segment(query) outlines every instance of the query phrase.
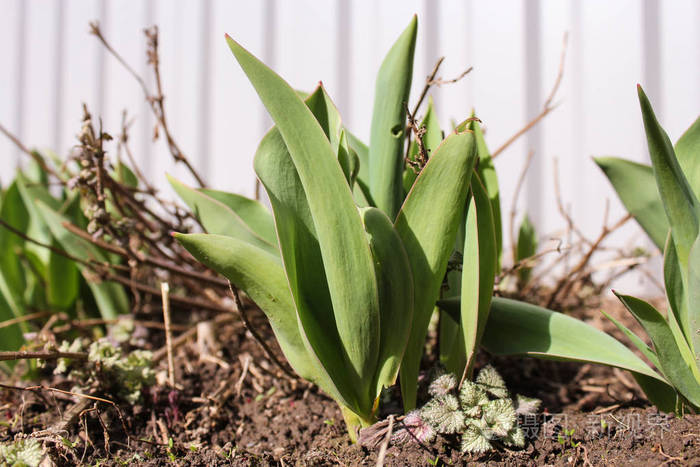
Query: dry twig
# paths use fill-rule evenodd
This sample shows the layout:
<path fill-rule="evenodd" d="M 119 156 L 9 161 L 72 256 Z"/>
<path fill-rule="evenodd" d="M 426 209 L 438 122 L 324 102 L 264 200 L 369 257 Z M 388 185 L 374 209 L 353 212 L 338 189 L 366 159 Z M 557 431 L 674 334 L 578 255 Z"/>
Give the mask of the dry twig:
<path fill-rule="evenodd" d="M 492 158 L 496 158 L 501 153 L 521 136 L 531 129 L 552 111 L 557 107 L 552 102 L 559 88 L 563 76 L 565 59 L 568 40 L 568 33 L 565 33 L 564 36 L 558 71 L 554 84 L 545 102 L 541 112 L 513 135 L 492 153 Z"/>

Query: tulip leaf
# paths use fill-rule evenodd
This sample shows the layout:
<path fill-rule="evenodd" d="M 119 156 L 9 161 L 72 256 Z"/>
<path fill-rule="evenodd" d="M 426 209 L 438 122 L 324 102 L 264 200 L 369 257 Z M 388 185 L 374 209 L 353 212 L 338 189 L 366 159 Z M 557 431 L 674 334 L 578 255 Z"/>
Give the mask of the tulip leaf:
<path fill-rule="evenodd" d="M 283 265 L 301 328 L 301 334 L 309 355 L 318 359 L 320 367 L 327 373 L 337 389 L 336 393 L 328 392 L 348 406 L 357 409 L 357 388 L 353 386 L 350 376 L 345 369 L 348 365 L 347 356 L 338 352 L 342 345 L 331 310 L 333 306 L 331 300 L 317 236 L 305 194 L 297 173 L 280 133 L 273 127 L 265 136 L 259 146 L 254 159 L 255 170 L 265 189 L 272 205 Z"/>
<path fill-rule="evenodd" d="M 188 206 L 207 233 L 231 236 L 247 242 L 272 254 L 276 253 L 276 245 L 266 241 L 258 235 L 254 231 L 240 216 L 225 204 L 210 196 L 187 185 L 168 175 L 168 180 L 175 191 Z"/>
<path fill-rule="evenodd" d="M 516 262 L 520 262 L 532 257 L 536 254 L 538 242 L 537 235 L 535 229 L 526 213 L 522 221 L 519 231 L 516 249 Z M 529 281 L 532 269 L 530 266 L 522 266 L 517 272 L 519 285 L 522 287 Z"/>
<path fill-rule="evenodd" d="M 371 389 L 371 397 L 377 397 L 383 387 L 389 387 L 395 383 L 399 368 L 409 336 L 413 314 L 413 279 L 408 258 L 400 238 L 393 225 L 384 212 L 376 208 L 364 208 L 361 212 L 369 243 L 375 262 L 375 269 L 378 282 L 381 313 L 380 318 L 381 332 L 380 339 L 381 344 L 378 360 L 379 364 L 376 383 Z"/>
<path fill-rule="evenodd" d="M 618 196 L 627 210 L 635 219 L 659 249 L 663 251 L 669 229 L 669 225 L 655 180 L 653 170 L 650 166 L 622 159 L 611 157 L 602 157 L 593 159 L 605 174 L 613 186 Z"/>
<path fill-rule="evenodd" d="M 691 329 L 689 322 L 688 305 L 688 298 L 685 293 L 685 289 L 673 239 L 669 230 L 664 257 L 663 269 L 664 275 L 664 281 L 669 308 L 667 315 L 667 319 L 670 328 L 676 340 L 680 343 L 692 342 Z"/>
<path fill-rule="evenodd" d="M 85 261 L 93 260 L 102 263 L 108 262 L 104 253 L 91 243 L 73 234 L 64 227 L 62 223 L 69 222 L 68 218 L 57 212 L 40 200 L 36 203 L 36 207 L 52 234 L 67 253 Z M 93 295 L 103 319 L 112 319 L 129 311 L 129 302 L 123 287 L 116 283 L 103 281 L 84 264 L 77 264 Z"/>
<path fill-rule="evenodd" d="M 24 240 L 14 233 L 0 225 L 0 249 L 3 253 L 0 257 L 0 294 L 2 294 L 7 305 L 12 311 L 14 318 L 21 317 L 24 313 L 24 300 L 22 294 L 25 290 L 27 285 L 22 265 L 17 252 L 24 247 Z M 21 232 L 26 232 L 30 221 L 28 212 L 20 194 L 17 181 L 14 181 L 6 191 L 0 211 L 0 218 L 12 227 Z"/>
<path fill-rule="evenodd" d="M 368 386 L 373 378 L 379 344 L 379 301 L 372 257 L 357 208 L 331 145 L 313 114 L 285 81 L 232 39 L 227 38 L 231 50 L 253 85 L 275 124 L 286 146 L 304 190 L 317 235 L 331 299 L 337 330 L 354 372 L 363 386 Z M 362 319 L 357 318 L 357 309 L 363 310 Z"/>
<path fill-rule="evenodd" d="M 496 242 L 497 262 L 497 269 L 500 269 L 502 254 L 502 226 L 500 198 L 500 192 L 497 173 L 492 158 L 485 141 L 482 129 L 479 125 L 474 125 L 474 131 L 476 140 L 479 162 L 477 166 L 477 172 L 487 191 L 490 202 L 493 215 Z"/>
<path fill-rule="evenodd" d="M 452 252 L 459 225 L 462 220 L 470 181 L 476 157 L 476 147 L 472 130 L 449 135 L 437 149 L 421 172 L 408 195 L 394 223 L 408 253 L 414 282 L 414 319 L 400 374 L 404 408 L 409 410 L 415 407 L 417 377 L 428 325 L 447 267 L 447 263 Z"/>
<path fill-rule="evenodd" d="M 530 304 L 494 296 L 488 323 L 482 342 L 489 352 L 498 355 L 523 355 L 556 360 L 578 361 L 612 366 L 649 376 L 665 383 L 666 381 L 624 345 L 609 335 L 581 321 L 561 313 L 549 310 Z"/>
<path fill-rule="evenodd" d="M 275 230 L 273 217 L 267 208 L 262 203 L 238 194 L 203 188 L 198 190 L 208 196 L 222 203 L 238 215 L 248 228 L 269 244 L 273 245 L 277 245 L 277 238 Z"/>
<path fill-rule="evenodd" d="M 384 211 L 390 219 L 394 220 L 403 200 L 403 177 L 406 110 L 408 103 L 412 77 L 417 28 L 417 18 L 414 16 L 407 28 L 401 34 L 384 59 L 378 72 L 375 89 L 375 96 L 371 126 L 369 153 L 369 184 L 371 195 L 377 207 Z"/>
<path fill-rule="evenodd" d="M 369 149 L 366 144 L 361 141 L 355 136 L 351 132 L 347 132 L 348 144 L 358 157 L 358 163 L 359 165 L 353 189 L 353 194 L 357 205 L 361 207 L 375 206 L 370 193 L 369 184 Z"/>
<path fill-rule="evenodd" d="M 478 175 L 474 173 L 470 184 L 472 194 L 467 214 L 461 285 L 461 325 L 464 335 L 468 371 L 471 373 L 477 351 L 487 322 L 497 267 L 497 247 L 493 213 L 489 195 Z"/>
<path fill-rule="evenodd" d="M 700 204 L 682 171 L 677 159 L 672 145 L 666 133 L 657 121 L 650 103 L 639 85 L 638 92 L 651 160 L 661 199 L 663 203 L 671 229 L 682 274 L 687 271 L 690 248 L 697 237 L 699 228 Z"/>
<path fill-rule="evenodd" d="M 697 198 L 700 198 L 700 116 L 679 139 L 676 143 L 675 148 L 675 153 L 691 188 L 694 192 Z"/>
<path fill-rule="evenodd" d="M 690 339 L 691 347 L 694 351 L 696 365 L 698 365 L 700 354 L 700 234 L 691 249 L 689 260 L 688 283 L 688 328 L 690 332 Z"/>
<path fill-rule="evenodd" d="M 684 397 L 697 407 L 700 407 L 700 375 L 695 360 L 686 343 L 677 341 L 663 316 L 653 306 L 642 300 L 627 295 L 615 294 L 643 327 L 651 339 L 660 364 L 660 369 L 663 374 Z"/>
<path fill-rule="evenodd" d="M 244 292 L 257 304 L 267 317 L 283 352 L 290 364 L 301 377 L 315 382 L 327 390 L 327 384 L 319 376 L 317 367 L 307 352 L 300 333 L 297 317 L 285 274 L 279 257 L 234 237 L 209 234 L 175 234 L 175 238 L 200 262 L 223 275 Z"/>
<path fill-rule="evenodd" d="M 656 355 L 643 340 L 623 324 L 601 309 L 601 313 L 617 327 L 631 342 L 656 368 L 660 368 L 660 364 Z"/>

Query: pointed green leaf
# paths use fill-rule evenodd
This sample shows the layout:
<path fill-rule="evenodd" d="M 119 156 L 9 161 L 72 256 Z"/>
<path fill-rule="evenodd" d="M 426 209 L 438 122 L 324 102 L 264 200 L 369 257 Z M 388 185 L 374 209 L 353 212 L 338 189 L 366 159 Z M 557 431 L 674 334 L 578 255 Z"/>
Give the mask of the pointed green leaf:
<path fill-rule="evenodd" d="M 227 38 L 230 48 L 269 112 L 286 146 L 304 190 L 317 235 L 331 299 L 336 326 L 344 348 L 360 386 L 367 387 L 372 383 L 379 346 L 379 301 L 372 256 L 365 238 L 364 229 L 349 186 L 346 182 L 334 151 L 316 118 L 285 81 L 232 39 Z"/>
<path fill-rule="evenodd" d="M 519 230 L 516 251 L 516 263 L 530 258 L 536 254 L 538 243 L 537 235 L 535 229 L 526 213 Z M 520 286 L 524 286 L 529 280 L 531 274 L 532 268 L 528 266 L 523 266 L 518 271 L 518 281 Z"/>
<path fill-rule="evenodd" d="M 680 405 L 680 398 L 676 390 L 668 384 L 659 380 L 640 373 L 632 372 L 632 375 L 651 403 L 657 407 L 659 411 L 670 413 L 675 413 L 679 415 L 683 414 L 683 409 Z"/>
<path fill-rule="evenodd" d="M 13 317 L 21 317 L 24 313 L 24 305 L 23 294 L 27 285 L 22 265 L 18 254 L 24 247 L 24 240 L 0 225 L 0 292 L 4 297 L 8 307 L 12 310 Z M 21 232 L 26 232 L 29 224 L 29 214 L 24 204 L 18 188 L 16 180 L 8 188 L 3 199 L 3 203 L 0 209 L 0 218 L 8 224 Z"/>
<path fill-rule="evenodd" d="M 265 189 L 272 205 L 285 273 L 300 325 L 302 339 L 310 356 L 318 360 L 318 365 L 328 376 L 333 385 L 327 392 L 347 406 L 358 410 L 358 390 L 346 368 L 349 364 L 346 356 L 342 351 L 342 345 L 332 311 L 332 304 L 315 229 L 304 191 L 293 163 L 281 136 L 277 128 L 272 128 L 262 140 L 255 155 L 255 170 Z"/>
<path fill-rule="evenodd" d="M 125 185 L 132 188 L 137 188 L 139 184 L 139 180 L 132 170 L 125 164 L 121 161 L 118 161 L 116 165 L 115 170 L 113 175 L 116 180 Z"/>
<path fill-rule="evenodd" d="M 649 376 L 662 382 L 666 381 L 623 344 L 601 331 L 581 321 L 561 313 L 545 309 L 531 304 L 494 296 L 487 326 L 482 342 L 489 352 L 498 355 L 524 355 L 550 359 L 587 362 L 612 366 Z"/>
<path fill-rule="evenodd" d="M 255 200 L 233 193 L 226 192 L 203 188 L 198 190 L 210 197 L 224 204 L 235 213 L 236 213 L 249 229 L 272 246 L 277 245 L 277 238 L 275 230 L 273 217 L 267 208 L 261 203 Z"/>
<path fill-rule="evenodd" d="M 338 159 L 344 175 L 349 186 L 353 187 L 354 191 L 354 185 L 359 168 L 359 159 L 356 153 L 349 145 L 347 138 L 346 132 L 342 129 L 338 150 Z"/>
<path fill-rule="evenodd" d="M 635 219 L 659 249 L 663 251 L 669 229 L 668 222 L 654 176 L 653 169 L 649 166 L 622 159 L 610 157 L 593 158 L 596 163 L 606 175 L 626 209 Z"/>
<path fill-rule="evenodd" d="M 683 279 L 678 260 L 675 246 L 671 232 L 668 232 L 666 247 L 664 253 L 664 281 L 669 308 L 667 315 L 667 319 L 670 328 L 677 342 L 692 342 L 691 329 L 689 322 L 688 303 L 688 298 L 684 291 Z"/>
<path fill-rule="evenodd" d="M 223 275 L 244 292 L 257 304 L 267 317 L 283 352 L 290 364 L 301 377 L 325 386 L 319 379 L 317 368 L 307 352 L 300 333 L 296 314 L 286 278 L 279 257 L 234 237 L 206 234 L 174 234 L 175 238 L 200 262 Z"/>
<path fill-rule="evenodd" d="M 73 256 L 87 261 L 92 260 L 103 262 L 107 261 L 105 254 L 91 243 L 73 234 L 62 226 L 64 222 L 70 222 L 67 218 L 52 209 L 42 201 L 38 201 L 36 205 L 37 211 L 41 216 L 53 235 L 66 252 Z M 118 284 L 99 280 L 89 268 L 81 263 L 77 265 L 90 288 L 103 318 L 110 319 L 129 312 L 129 302 L 123 287 Z"/>
<path fill-rule="evenodd" d="M 676 144 L 675 151 L 679 163 L 686 177 L 691 188 L 694 192 L 696 197 L 700 198 L 700 116 L 679 139 Z"/>
<path fill-rule="evenodd" d="M 452 253 L 455 239 L 463 213 L 476 156 L 474 136 L 471 131 L 449 135 L 436 150 L 413 185 L 394 223 L 408 253 L 414 280 L 414 320 L 400 375 L 405 410 L 414 409 L 416 402 L 416 382 L 428 324 L 446 271 L 448 259 Z"/>
<path fill-rule="evenodd" d="M 360 207 L 375 206 L 370 194 L 369 183 L 369 149 L 366 144 L 361 141 L 350 132 L 346 132 L 348 139 L 348 144 L 358 157 L 358 162 L 359 166 L 353 189 L 356 204 Z"/>
<path fill-rule="evenodd" d="M 440 362 L 445 368 L 447 372 L 457 375 L 462 375 L 467 362 L 466 346 L 464 340 L 464 333 L 462 329 L 460 312 L 456 312 L 453 316 L 436 306 L 434 312 L 440 313 L 439 320 L 439 330 Z M 447 289 L 442 289 L 440 298 L 461 297 L 462 271 L 456 267 L 450 268 L 448 261 L 448 271 L 446 275 Z M 465 205 L 460 220 L 453 253 L 450 260 L 454 266 L 463 262 L 463 257 L 466 234 L 466 222 L 467 206 Z M 469 203 L 469 195 L 467 203 Z"/>
<path fill-rule="evenodd" d="M 472 368 L 488 318 L 496 272 L 497 262 L 497 248 L 494 221 L 489 195 L 478 176 L 475 172 L 470 183 L 472 195 L 466 219 L 466 235 L 463 258 L 461 294 L 461 325 L 464 335 L 464 340 L 469 372 Z"/>
<path fill-rule="evenodd" d="M 361 213 L 375 263 L 375 269 L 379 287 L 381 335 L 376 384 L 371 387 L 371 397 L 376 398 L 384 387 L 394 385 L 409 336 L 413 314 L 413 279 L 408 258 L 401 240 L 388 217 L 378 208 L 364 208 Z"/>
<path fill-rule="evenodd" d="M 415 15 L 407 27 L 401 34 L 384 59 L 377 76 L 371 129 L 369 155 L 369 184 L 371 195 L 377 207 L 382 210 L 393 220 L 399 210 L 403 197 L 403 185 L 402 181 L 404 162 L 403 158 L 406 114 L 406 107 L 408 103 L 413 70 L 413 62 L 417 30 L 417 19 Z"/>
<path fill-rule="evenodd" d="M 38 199 L 55 210 L 61 209 L 61 201 L 52 197 L 45 185 L 33 181 L 21 172 L 18 172 L 16 179 L 17 186 L 22 197 L 24 205 L 29 213 L 29 224 L 26 232 L 28 237 L 48 245 L 51 243 L 51 233 L 48 227 L 45 223 L 36 206 Z M 52 253 L 47 249 L 32 243 L 27 243 L 26 249 L 36 254 L 40 259 L 43 266 L 48 265 L 49 257 Z"/>
<path fill-rule="evenodd" d="M 175 191 L 188 206 L 196 218 L 208 233 L 233 237 L 249 243 L 272 254 L 276 253 L 276 247 L 259 236 L 246 224 L 240 216 L 223 203 L 193 188 L 188 186 L 167 174 L 168 180 Z"/>
<path fill-rule="evenodd" d="M 691 347 L 694 351 L 696 366 L 700 366 L 700 235 L 699 235 L 690 251 L 688 277 L 688 296 L 687 300 L 688 312 L 688 328 L 690 332 L 690 341 Z"/>
<path fill-rule="evenodd" d="M 477 172 L 488 193 L 492 209 L 494 226 L 496 238 L 497 264 L 497 269 L 500 269 L 502 254 L 502 228 L 500 194 L 500 190 L 496 171 L 491 154 L 486 144 L 481 126 L 475 122 L 473 125 L 476 141 L 479 161 L 477 168 Z"/>
<path fill-rule="evenodd" d="M 59 309 L 67 309 L 73 304 L 79 295 L 80 279 L 78 267 L 75 262 L 61 255 L 55 254 L 50 254 L 47 270 L 46 297 L 49 304 Z M 70 200 L 65 208 L 66 215 L 74 224 L 74 218 L 83 214 L 80 212 L 80 198 L 77 196 Z M 51 244 L 56 248 L 60 248 L 58 241 L 54 238 Z"/>
<path fill-rule="evenodd" d="M 660 364 L 660 369 L 663 374 L 684 397 L 696 407 L 700 407 L 700 374 L 694 358 L 687 347 L 680 346 L 674 337 L 668 324 L 662 315 L 652 306 L 642 300 L 629 296 L 616 294 L 625 306 L 635 317 L 640 324 L 644 327 L 652 342 Z"/>
<path fill-rule="evenodd" d="M 657 121 L 650 103 L 639 85 L 638 92 L 651 160 L 659 191 L 671 228 L 678 258 L 683 272 L 687 271 L 689 251 L 698 234 L 699 227 L 700 205 L 681 169 L 670 141 L 666 133 Z"/>
<path fill-rule="evenodd" d="M 337 108 L 321 83 L 319 84 L 312 94 L 307 97 L 304 101 L 311 112 L 322 129 L 330 143 L 333 152 L 337 154 L 340 143 L 340 139 L 342 130 L 342 123 L 340 115 Z"/>
<path fill-rule="evenodd" d="M 626 335 L 631 342 L 656 368 L 660 368 L 660 364 L 656 355 L 641 338 L 623 324 L 604 311 L 600 310 L 602 314 L 616 326 L 622 333 Z"/>

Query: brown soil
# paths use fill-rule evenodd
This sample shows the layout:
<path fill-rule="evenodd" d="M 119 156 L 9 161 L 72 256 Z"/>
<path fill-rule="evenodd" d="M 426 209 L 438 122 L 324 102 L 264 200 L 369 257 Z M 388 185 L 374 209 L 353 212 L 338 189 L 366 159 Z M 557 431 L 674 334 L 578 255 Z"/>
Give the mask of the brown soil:
<path fill-rule="evenodd" d="M 63 415 L 80 400 L 45 390 L 34 391 L 0 390 L 0 441 L 8 441 L 24 432 L 44 441 L 49 457 L 57 465 L 289 465 L 376 465 L 378 451 L 350 444 L 336 403 L 306 383 L 288 378 L 272 363 L 240 322 L 232 322 L 216 329 L 220 349 L 201 359 L 201 347 L 194 339 L 176 350 L 176 372 L 179 389 L 171 390 L 165 384 L 151 388 L 144 403 L 134 406 L 119 401 L 123 424 L 115 408 L 103 402 L 89 401 L 83 413 L 62 432 L 54 432 Z M 700 415 L 690 415 L 680 419 L 664 414 L 649 406 L 629 374 L 603 367 L 515 358 L 493 358 L 481 354 L 481 363 L 493 362 L 513 391 L 543 399 L 543 414 L 523 422 L 531 438 L 523 450 L 500 449 L 481 456 L 460 455 L 453 439 L 440 438 L 432 446 L 389 446 L 384 465 L 544 465 L 700 465 Z M 71 384 L 52 375 L 48 368 L 28 382 L 14 381 L 18 387 L 39 382 L 47 387 L 70 389 Z M 614 331 L 593 309 L 576 314 L 609 331 Z M 631 325 L 619 305 L 607 302 L 605 308 Z M 149 330 L 144 343 L 162 343 L 162 333 Z M 268 329 L 259 315 L 253 321 L 258 330 Z M 385 409 L 398 413 L 398 405 L 385 403 Z M 111 400 L 110 393 L 94 394 Z M 167 364 L 162 359 L 159 368 L 164 370 Z"/>

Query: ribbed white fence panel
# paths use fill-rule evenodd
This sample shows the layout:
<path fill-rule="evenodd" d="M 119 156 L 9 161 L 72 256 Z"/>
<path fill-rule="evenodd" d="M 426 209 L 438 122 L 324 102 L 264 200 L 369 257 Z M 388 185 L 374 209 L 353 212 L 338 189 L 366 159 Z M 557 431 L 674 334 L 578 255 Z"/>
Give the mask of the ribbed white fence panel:
<path fill-rule="evenodd" d="M 555 0 L 402 0 L 377 2 L 368 0 L 265 0 L 254 2 L 239 0 L 148 0 L 127 2 L 114 0 L 0 0 L 0 122 L 29 146 L 53 149 L 61 155 L 67 154 L 80 128 L 83 101 L 102 120 L 106 131 L 119 134 L 123 109 L 132 119 L 130 147 L 155 185 L 168 189 L 163 176 L 166 171 L 192 182 L 182 167 L 174 165 L 162 137 L 153 144 L 154 120 L 137 83 L 88 33 L 88 22 L 97 19 L 110 42 L 153 89 L 153 80 L 145 59 L 144 28 L 155 23 L 160 27 L 160 57 L 168 123 L 182 149 L 212 186 L 251 195 L 255 186 L 252 160 L 258 141 L 270 123 L 253 90 L 231 56 L 222 35 L 229 33 L 298 88 L 310 91 L 321 80 L 335 99 L 348 127 L 365 140 L 369 138 L 375 75 L 384 54 L 414 13 L 420 15 L 412 96 L 415 100 L 438 56 L 447 56 L 439 75 L 450 79 L 472 65 L 474 71 L 459 83 L 432 90 L 444 129 L 475 111 L 485 125 L 488 145 L 494 150 L 539 111 L 556 77 L 563 34 L 569 31 L 569 44 L 557 108 L 546 120 L 500 155 L 496 162 L 501 182 L 505 229 L 515 184 L 529 150 L 536 152 L 518 207 L 518 219 L 527 210 L 543 234 L 564 227 L 556 208 L 553 179 L 554 157 L 558 160 L 562 198 L 583 231 L 592 236 L 599 231 L 608 199 L 611 222 L 624 211 L 590 156 L 618 155 L 641 161 L 647 158 L 635 87 L 640 82 L 648 91 L 660 119 L 674 141 L 700 112 L 700 3 L 690 0 L 559 1 Z M 0 137 L 0 181 L 8 182 L 18 161 L 24 159 L 9 141 Z M 645 241 L 632 223 L 616 235 L 619 245 L 636 236 L 637 243 Z"/>

